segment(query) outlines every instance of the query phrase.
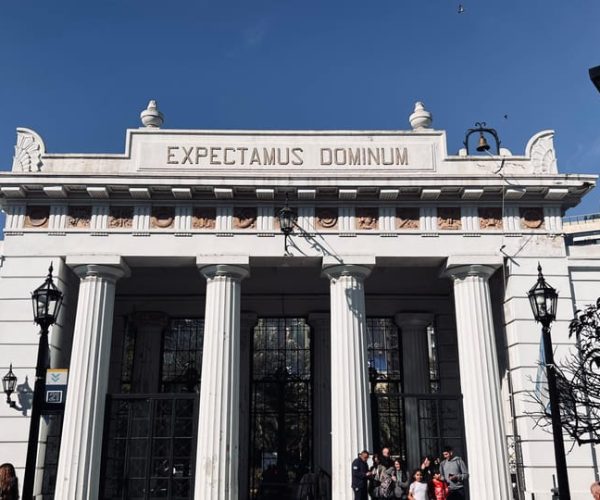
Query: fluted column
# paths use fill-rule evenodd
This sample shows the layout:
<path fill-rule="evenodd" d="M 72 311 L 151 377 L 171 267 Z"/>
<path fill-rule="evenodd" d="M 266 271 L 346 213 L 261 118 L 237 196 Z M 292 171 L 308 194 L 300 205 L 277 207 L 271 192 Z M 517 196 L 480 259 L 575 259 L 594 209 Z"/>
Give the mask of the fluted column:
<path fill-rule="evenodd" d="M 116 281 L 128 272 L 127 266 L 119 259 L 120 265 L 99 265 L 95 264 L 75 265 L 73 269 L 80 279 L 80 284 L 73 338 L 66 403 L 56 482 L 55 498 L 63 500 L 76 500 L 98 498 L 99 492 L 100 470 L 105 403 L 107 393 Z"/>
<path fill-rule="evenodd" d="M 364 280 L 371 270 L 366 267 L 355 265 L 339 265 L 324 269 L 324 273 L 330 280 L 331 350 L 331 360 L 332 430 L 331 435 L 332 457 L 332 500 L 345 500 L 351 497 L 351 462 L 362 449 L 371 450 L 372 444 L 367 355 L 367 339 L 364 290 Z"/>
<path fill-rule="evenodd" d="M 466 443 L 469 459 L 469 480 L 470 498 L 494 498 L 500 500 L 508 500 L 512 498 L 509 478 L 509 472 L 501 397 L 500 381 L 489 285 L 488 280 L 498 266 L 484 265 L 463 265 L 447 269 L 446 274 L 453 279 L 456 314 L 460 375 L 463 398 Z"/>
<path fill-rule="evenodd" d="M 202 368 L 194 498 L 217 500 L 238 500 L 239 414 L 240 313 L 241 291 L 241 280 L 249 275 L 247 267 L 220 264 L 200 268 L 207 281 L 204 334 L 203 360 Z"/>
<path fill-rule="evenodd" d="M 432 315 L 423 313 L 400 313 L 395 315 L 396 324 L 401 328 L 404 378 L 403 392 L 409 394 L 425 394 L 430 392 L 430 373 L 427 328 L 433 321 Z M 409 471 L 419 467 L 420 456 L 433 450 L 421 450 L 420 443 L 421 433 L 427 429 L 420 429 L 419 422 L 419 409 L 416 397 L 408 397 L 405 403 L 405 431 L 408 456 Z"/>

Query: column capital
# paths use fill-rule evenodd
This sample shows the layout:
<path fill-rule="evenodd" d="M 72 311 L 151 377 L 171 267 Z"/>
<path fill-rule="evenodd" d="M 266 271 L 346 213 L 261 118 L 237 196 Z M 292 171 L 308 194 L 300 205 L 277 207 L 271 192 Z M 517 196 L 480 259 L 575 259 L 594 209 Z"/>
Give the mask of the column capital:
<path fill-rule="evenodd" d="M 68 256 L 65 262 L 75 273 L 81 279 L 91 276 L 98 276 L 115 282 L 122 277 L 127 277 L 131 275 L 131 271 L 129 267 L 121 256 L 114 255 L 94 256 L 76 255 L 78 256 Z"/>
<path fill-rule="evenodd" d="M 433 323 L 434 315 L 430 313 L 417 312 L 413 313 L 409 312 L 402 312 L 394 315 L 394 320 L 397 325 L 401 328 L 410 327 L 422 328 L 424 329 L 428 326 Z"/>
<path fill-rule="evenodd" d="M 94 276 L 103 278 L 112 282 L 115 282 L 122 277 L 130 275 L 129 267 L 125 264 L 122 266 L 112 266 L 93 264 L 86 264 L 72 267 L 72 269 L 77 276 L 81 279 Z"/>
<path fill-rule="evenodd" d="M 455 280 L 464 278 L 468 276 L 476 276 L 488 279 L 498 268 L 502 266 L 504 261 L 502 256 L 496 255 L 456 255 L 448 257 L 445 267 L 441 273 L 443 277 L 447 277 Z"/>
<path fill-rule="evenodd" d="M 339 279 L 342 276 L 352 276 L 360 279 L 364 279 L 371 273 L 371 266 L 367 266 L 351 264 L 341 264 L 337 265 L 323 267 L 322 274 L 331 280 Z"/>
<path fill-rule="evenodd" d="M 473 276 L 488 279 L 498 268 L 498 266 L 494 266 L 475 264 L 465 265 L 448 268 L 444 271 L 443 276 L 456 280 L 462 279 L 468 276 Z"/>
<path fill-rule="evenodd" d="M 233 265 L 225 264 L 213 264 L 215 265 L 199 266 L 199 270 L 206 279 L 211 279 L 220 276 L 227 276 L 238 280 L 242 280 L 250 275 L 249 268 L 248 266 Z"/>

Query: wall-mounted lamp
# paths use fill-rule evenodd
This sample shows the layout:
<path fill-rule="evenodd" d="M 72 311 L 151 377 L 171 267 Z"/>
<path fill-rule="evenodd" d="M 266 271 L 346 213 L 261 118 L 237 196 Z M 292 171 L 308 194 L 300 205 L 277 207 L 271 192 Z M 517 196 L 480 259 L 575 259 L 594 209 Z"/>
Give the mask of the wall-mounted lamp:
<path fill-rule="evenodd" d="M 490 146 L 486 139 L 485 134 L 489 134 L 494 139 L 496 146 L 496 154 L 500 156 L 500 141 L 497 133 L 495 129 L 490 128 L 486 127 L 486 122 L 478 122 L 475 124 L 475 128 L 468 129 L 463 143 L 466 149 L 467 155 L 469 155 L 469 136 L 475 133 L 479 133 L 479 140 L 476 149 L 479 152 L 487 152 L 490 148 Z"/>
<path fill-rule="evenodd" d="M 285 205 L 277 214 L 279 221 L 280 230 L 284 235 L 284 250 L 286 255 L 288 255 L 288 239 L 293 231 L 294 226 L 296 222 L 296 215 L 294 211 L 289 208 L 287 194 L 286 199 Z"/>
<path fill-rule="evenodd" d="M 16 387 L 17 381 L 17 376 L 13 373 L 12 368 L 12 364 L 11 364 L 8 372 L 2 379 L 3 390 L 7 397 L 6 403 L 12 408 L 16 408 L 16 403 L 11 400 L 11 396 L 14 392 Z"/>

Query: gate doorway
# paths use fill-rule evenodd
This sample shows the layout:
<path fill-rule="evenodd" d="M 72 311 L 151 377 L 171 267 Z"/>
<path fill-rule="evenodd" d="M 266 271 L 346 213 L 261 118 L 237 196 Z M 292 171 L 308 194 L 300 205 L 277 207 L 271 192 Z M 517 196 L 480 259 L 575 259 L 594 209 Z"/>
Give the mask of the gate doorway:
<path fill-rule="evenodd" d="M 311 330 L 304 318 L 260 318 L 253 331 L 252 345 L 249 472 L 250 500 L 277 500 L 295 499 L 298 486 L 304 474 L 310 471 L 312 464 L 312 367 Z"/>

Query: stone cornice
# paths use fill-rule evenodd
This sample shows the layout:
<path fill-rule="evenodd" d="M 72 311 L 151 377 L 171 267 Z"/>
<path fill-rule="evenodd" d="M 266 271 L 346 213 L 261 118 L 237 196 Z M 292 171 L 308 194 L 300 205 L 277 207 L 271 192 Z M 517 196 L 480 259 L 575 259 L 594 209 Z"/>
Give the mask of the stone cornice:
<path fill-rule="evenodd" d="M 418 201 L 474 203 L 486 203 L 517 200 L 521 203 L 535 202 L 557 204 L 567 208 L 578 203 L 582 197 L 595 186 L 597 175 L 555 175 L 543 177 L 523 176 L 504 180 L 485 177 L 459 176 L 421 176 L 396 178 L 348 176 L 316 178 L 300 177 L 282 179 L 275 177 L 266 178 L 194 177 L 170 177 L 126 176 L 96 177 L 32 175 L 17 175 L 0 172 L 0 203 L 6 200 L 28 200 L 39 202 L 81 201 L 104 198 L 108 201 L 156 201 L 165 202 L 221 199 L 225 189 L 229 193 L 228 200 L 254 200 L 276 203 L 288 196 L 291 200 L 304 198 L 303 194 L 309 189 L 314 197 L 311 201 L 339 201 L 347 203 L 366 201 L 379 204 Z M 351 197 L 345 196 L 349 189 L 355 194 Z M 269 189 L 269 197 L 264 195 Z"/>

